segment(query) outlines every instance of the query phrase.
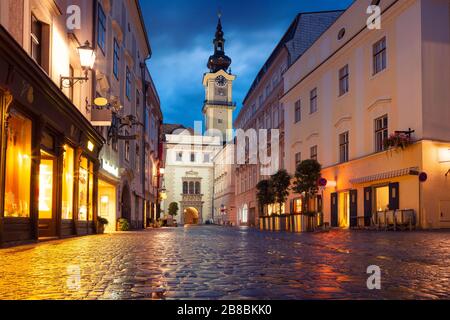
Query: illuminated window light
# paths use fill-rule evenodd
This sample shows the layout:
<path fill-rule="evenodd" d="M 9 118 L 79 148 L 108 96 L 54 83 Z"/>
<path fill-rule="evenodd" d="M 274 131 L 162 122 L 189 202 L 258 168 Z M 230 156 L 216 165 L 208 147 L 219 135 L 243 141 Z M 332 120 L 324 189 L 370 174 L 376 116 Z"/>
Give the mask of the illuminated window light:
<path fill-rule="evenodd" d="M 88 141 L 87 147 L 90 152 L 93 152 L 94 150 L 94 144 L 90 141 Z"/>

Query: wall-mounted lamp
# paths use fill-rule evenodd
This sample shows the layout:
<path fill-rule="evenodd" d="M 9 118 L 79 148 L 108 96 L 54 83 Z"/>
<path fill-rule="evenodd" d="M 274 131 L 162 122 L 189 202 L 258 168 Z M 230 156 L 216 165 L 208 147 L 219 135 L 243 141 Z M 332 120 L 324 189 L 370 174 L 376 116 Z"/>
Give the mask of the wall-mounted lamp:
<path fill-rule="evenodd" d="M 93 143 L 90 141 L 88 141 L 87 146 L 88 150 L 91 152 L 93 152 L 95 147 Z"/>
<path fill-rule="evenodd" d="M 450 149 L 448 148 L 440 148 L 438 152 L 439 152 L 438 156 L 438 160 L 441 164 L 442 163 L 450 162 Z"/>
<path fill-rule="evenodd" d="M 94 49 L 90 45 L 89 41 L 86 41 L 84 45 L 77 48 L 78 54 L 80 58 L 80 63 L 82 68 L 84 72 L 84 77 L 65 77 L 61 76 L 60 85 L 61 89 L 65 88 L 69 88 L 73 87 L 76 83 L 80 82 L 89 81 L 88 75 L 88 71 L 94 67 L 96 56 Z"/>

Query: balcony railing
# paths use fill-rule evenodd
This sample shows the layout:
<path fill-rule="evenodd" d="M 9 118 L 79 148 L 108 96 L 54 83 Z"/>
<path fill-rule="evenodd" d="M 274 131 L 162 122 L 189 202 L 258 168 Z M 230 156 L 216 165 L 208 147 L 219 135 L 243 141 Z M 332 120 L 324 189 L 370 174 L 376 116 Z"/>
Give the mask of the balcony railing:
<path fill-rule="evenodd" d="M 221 101 L 209 100 L 205 100 L 204 102 L 204 106 L 208 104 L 209 105 L 215 105 L 231 107 L 236 107 L 236 103 L 235 102 Z"/>

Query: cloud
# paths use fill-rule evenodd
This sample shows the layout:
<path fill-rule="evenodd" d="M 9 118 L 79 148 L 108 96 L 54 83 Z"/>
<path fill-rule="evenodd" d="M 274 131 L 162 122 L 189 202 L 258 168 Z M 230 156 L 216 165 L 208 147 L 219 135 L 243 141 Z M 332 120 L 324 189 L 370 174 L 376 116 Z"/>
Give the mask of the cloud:
<path fill-rule="evenodd" d="M 159 93 L 166 123 L 181 123 L 187 126 L 192 126 L 194 121 L 203 119 L 201 112 L 204 99 L 204 90 L 202 84 L 203 73 L 208 71 L 206 65 L 208 58 L 213 52 L 213 39 L 217 22 L 216 12 L 220 6 L 223 13 L 223 24 L 226 41 L 226 52 L 233 60 L 231 68 L 237 76 L 234 87 L 234 100 L 240 106 L 255 77 L 298 12 L 303 11 L 314 11 L 344 8 L 353 0 L 286 0 L 281 2 L 276 0 L 226 0 L 192 0 L 188 1 L 172 0 L 141 0 L 142 7 L 154 55 L 148 64 Z"/>

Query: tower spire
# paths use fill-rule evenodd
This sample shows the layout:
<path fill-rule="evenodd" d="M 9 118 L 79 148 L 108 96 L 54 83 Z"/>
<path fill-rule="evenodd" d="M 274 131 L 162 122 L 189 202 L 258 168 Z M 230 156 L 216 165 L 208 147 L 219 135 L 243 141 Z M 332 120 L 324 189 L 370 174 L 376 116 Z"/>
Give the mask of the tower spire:
<path fill-rule="evenodd" d="M 229 57 L 225 55 L 225 42 L 224 35 L 221 18 L 222 18 L 222 14 L 219 10 L 218 15 L 218 21 L 216 29 L 215 38 L 213 41 L 214 47 L 214 54 L 209 58 L 207 66 L 211 72 L 216 72 L 220 70 L 227 71 L 232 61 Z"/>

